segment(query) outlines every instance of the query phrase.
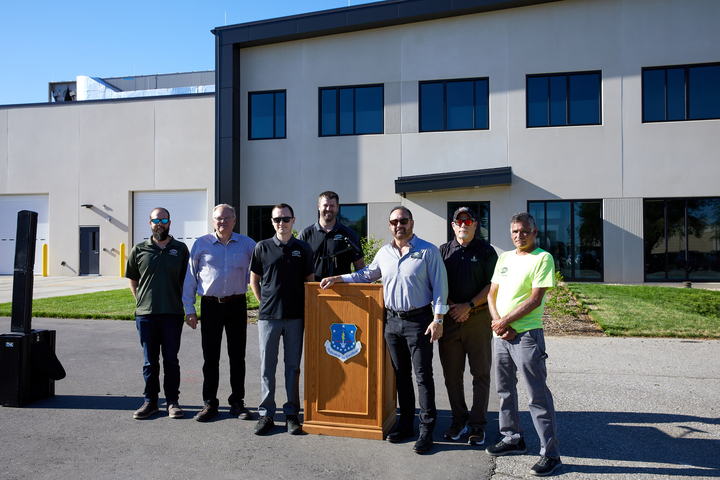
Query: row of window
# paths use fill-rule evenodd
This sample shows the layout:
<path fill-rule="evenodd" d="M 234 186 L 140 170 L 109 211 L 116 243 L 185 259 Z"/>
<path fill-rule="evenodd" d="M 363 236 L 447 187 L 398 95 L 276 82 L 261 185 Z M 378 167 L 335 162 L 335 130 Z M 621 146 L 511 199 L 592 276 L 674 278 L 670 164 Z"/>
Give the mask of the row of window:
<path fill-rule="evenodd" d="M 642 68 L 642 102 L 643 122 L 720 119 L 720 63 L 698 65 Z M 601 71 L 530 75 L 526 77 L 526 118 L 528 128 L 575 125 L 598 125 L 602 123 Z M 489 78 L 476 78 L 419 82 L 419 132 L 489 129 Z M 319 89 L 319 136 L 378 134 L 384 133 L 384 85 L 325 87 Z M 286 138 L 286 91 L 249 92 L 249 139 Z"/>

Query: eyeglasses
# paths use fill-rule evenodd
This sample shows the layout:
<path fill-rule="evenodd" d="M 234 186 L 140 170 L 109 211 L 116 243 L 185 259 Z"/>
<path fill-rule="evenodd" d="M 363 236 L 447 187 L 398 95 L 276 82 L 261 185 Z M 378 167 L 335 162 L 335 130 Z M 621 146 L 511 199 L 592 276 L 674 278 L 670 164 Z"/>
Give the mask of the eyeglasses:
<path fill-rule="evenodd" d="M 164 218 L 160 219 L 154 218 L 156 219 L 151 219 L 151 222 L 156 225 L 160 223 L 165 224 L 169 223 L 169 219 L 168 218 Z"/>
<path fill-rule="evenodd" d="M 214 217 L 213 219 L 217 222 L 219 223 L 228 222 L 234 218 L 232 217 Z"/>
<path fill-rule="evenodd" d="M 471 219 L 461 219 L 459 220 L 455 220 L 453 223 L 459 227 L 463 225 L 470 226 L 473 224 L 473 220 Z"/>
<path fill-rule="evenodd" d="M 281 222 L 285 223 L 289 223 L 292 219 L 294 217 L 286 216 L 284 217 L 276 217 L 272 218 L 272 221 L 277 224 L 280 224 Z"/>
<path fill-rule="evenodd" d="M 399 222 L 402 225 L 406 225 L 411 220 L 408 218 L 401 218 L 399 219 L 393 219 L 389 220 L 389 223 L 394 226 L 397 226 Z"/>

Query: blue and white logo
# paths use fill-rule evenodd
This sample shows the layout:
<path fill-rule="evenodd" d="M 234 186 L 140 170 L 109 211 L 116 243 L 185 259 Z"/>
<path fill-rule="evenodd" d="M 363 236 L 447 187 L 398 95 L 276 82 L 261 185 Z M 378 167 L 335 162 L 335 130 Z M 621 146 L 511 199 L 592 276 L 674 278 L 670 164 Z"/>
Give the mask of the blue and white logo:
<path fill-rule="evenodd" d="M 356 340 L 356 335 L 357 327 L 352 324 L 339 324 L 335 323 L 330 326 L 331 332 L 331 340 L 326 340 L 325 345 L 327 353 L 332 356 L 338 358 L 344 362 L 356 355 L 361 351 L 361 343 Z"/>

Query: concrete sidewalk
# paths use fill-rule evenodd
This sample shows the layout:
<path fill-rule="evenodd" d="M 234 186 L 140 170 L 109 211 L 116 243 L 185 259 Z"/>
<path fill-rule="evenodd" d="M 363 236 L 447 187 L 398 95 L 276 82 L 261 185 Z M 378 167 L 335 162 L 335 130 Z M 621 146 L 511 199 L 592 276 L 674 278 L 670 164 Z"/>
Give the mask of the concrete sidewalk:
<path fill-rule="evenodd" d="M 292 437 L 285 432 L 283 414 L 276 415 L 277 428 L 265 438 L 252 435 L 255 423 L 231 418 L 224 404 L 229 388 L 226 356 L 222 359 L 220 389 L 221 415 L 204 425 L 191 419 L 201 409 L 202 359 L 199 331 L 184 330 L 180 355 L 182 377 L 180 402 L 186 411 L 185 419 L 170 420 L 164 412 L 144 421 L 132 420 L 132 412 L 142 404 L 142 354 L 134 322 L 94 320 L 33 319 L 33 328 L 57 329 L 57 352 L 67 371 L 67 378 L 56 383 L 56 396 L 19 408 L 0 408 L 3 441 L 0 445 L 0 479 L 32 478 L 169 478 L 194 479 L 257 478 L 330 479 L 341 478 L 442 479 L 473 478 L 506 480 L 531 477 L 527 473 L 537 459 L 539 443 L 526 408 L 524 393 L 520 401 L 529 455 L 494 458 L 467 443 L 443 441 L 442 434 L 450 423 L 449 406 L 437 353 L 434 362 L 439 418 L 434 437 L 436 445 L 429 455 L 413 454 L 411 441 L 394 445 L 387 442 L 312 435 Z M 720 342 L 592 337 L 551 337 L 547 338 L 549 381 L 557 407 L 563 467 L 558 476 L 570 479 L 639 479 L 720 478 Z M 257 326 L 248 325 L 246 403 L 254 413 L 260 400 Z M 497 396 L 492 394 L 486 444 L 497 436 Z M 285 397 L 281 372 L 278 376 L 277 402 L 281 406 Z M 0 318 L 0 331 L 9 331 L 9 318 Z M 470 382 L 466 373 L 466 388 L 469 398 Z"/>

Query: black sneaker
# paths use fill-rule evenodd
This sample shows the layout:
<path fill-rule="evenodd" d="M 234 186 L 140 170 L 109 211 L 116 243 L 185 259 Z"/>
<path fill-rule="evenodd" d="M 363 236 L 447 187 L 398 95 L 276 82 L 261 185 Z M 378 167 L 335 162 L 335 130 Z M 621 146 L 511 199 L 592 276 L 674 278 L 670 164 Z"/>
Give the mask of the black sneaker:
<path fill-rule="evenodd" d="M 252 420 L 253 418 L 252 413 L 246 408 L 241 404 L 237 403 L 233 403 L 230 407 L 229 413 L 234 416 L 240 419 L 245 420 Z"/>
<path fill-rule="evenodd" d="M 218 408 L 205 404 L 202 410 L 194 417 L 196 421 L 201 422 L 207 422 L 218 414 Z"/>
<path fill-rule="evenodd" d="M 302 434 L 302 429 L 301 425 L 297 416 L 293 415 L 287 415 L 286 420 L 286 425 L 288 433 L 292 435 L 297 435 Z"/>
<path fill-rule="evenodd" d="M 433 445 L 433 441 L 432 434 L 428 433 L 421 433 L 417 441 L 414 445 L 413 450 L 415 453 L 422 454 L 426 453 L 430 451 Z"/>
<path fill-rule="evenodd" d="M 552 474 L 556 470 L 562 466 L 562 463 L 559 457 L 557 458 L 553 458 L 545 456 L 541 456 L 540 460 L 532 467 L 530 473 L 536 476 L 547 476 Z"/>
<path fill-rule="evenodd" d="M 274 422 L 272 418 L 268 416 L 261 416 L 254 430 L 254 434 L 259 435 L 264 435 L 274 428 Z"/>
<path fill-rule="evenodd" d="M 468 444 L 473 445 L 483 445 L 485 442 L 485 433 L 483 429 L 478 427 L 473 427 L 470 432 L 468 439 Z"/>
<path fill-rule="evenodd" d="M 453 441 L 459 440 L 461 436 L 467 432 L 467 424 L 453 423 L 447 430 L 444 435 L 445 439 L 455 440 Z"/>
<path fill-rule="evenodd" d="M 154 414 L 159 411 L 158 404 L 157 400 L 153 401 L 145 401 L 139 409 L 134 412 L 133 417 L 135 419 L 144 419 L 148 418 Z"/>
<path fill-rule="evenodd" d="M 486 452 L 491 455 L 496 456 L 500 456 L 512 454 L 525 454 L 527 450 L 524 440 L 521 438 L 519 442 L 514 445 L 506 443 L 503 440 L 494 445 L 492 445 L 486 448 Z"/>

